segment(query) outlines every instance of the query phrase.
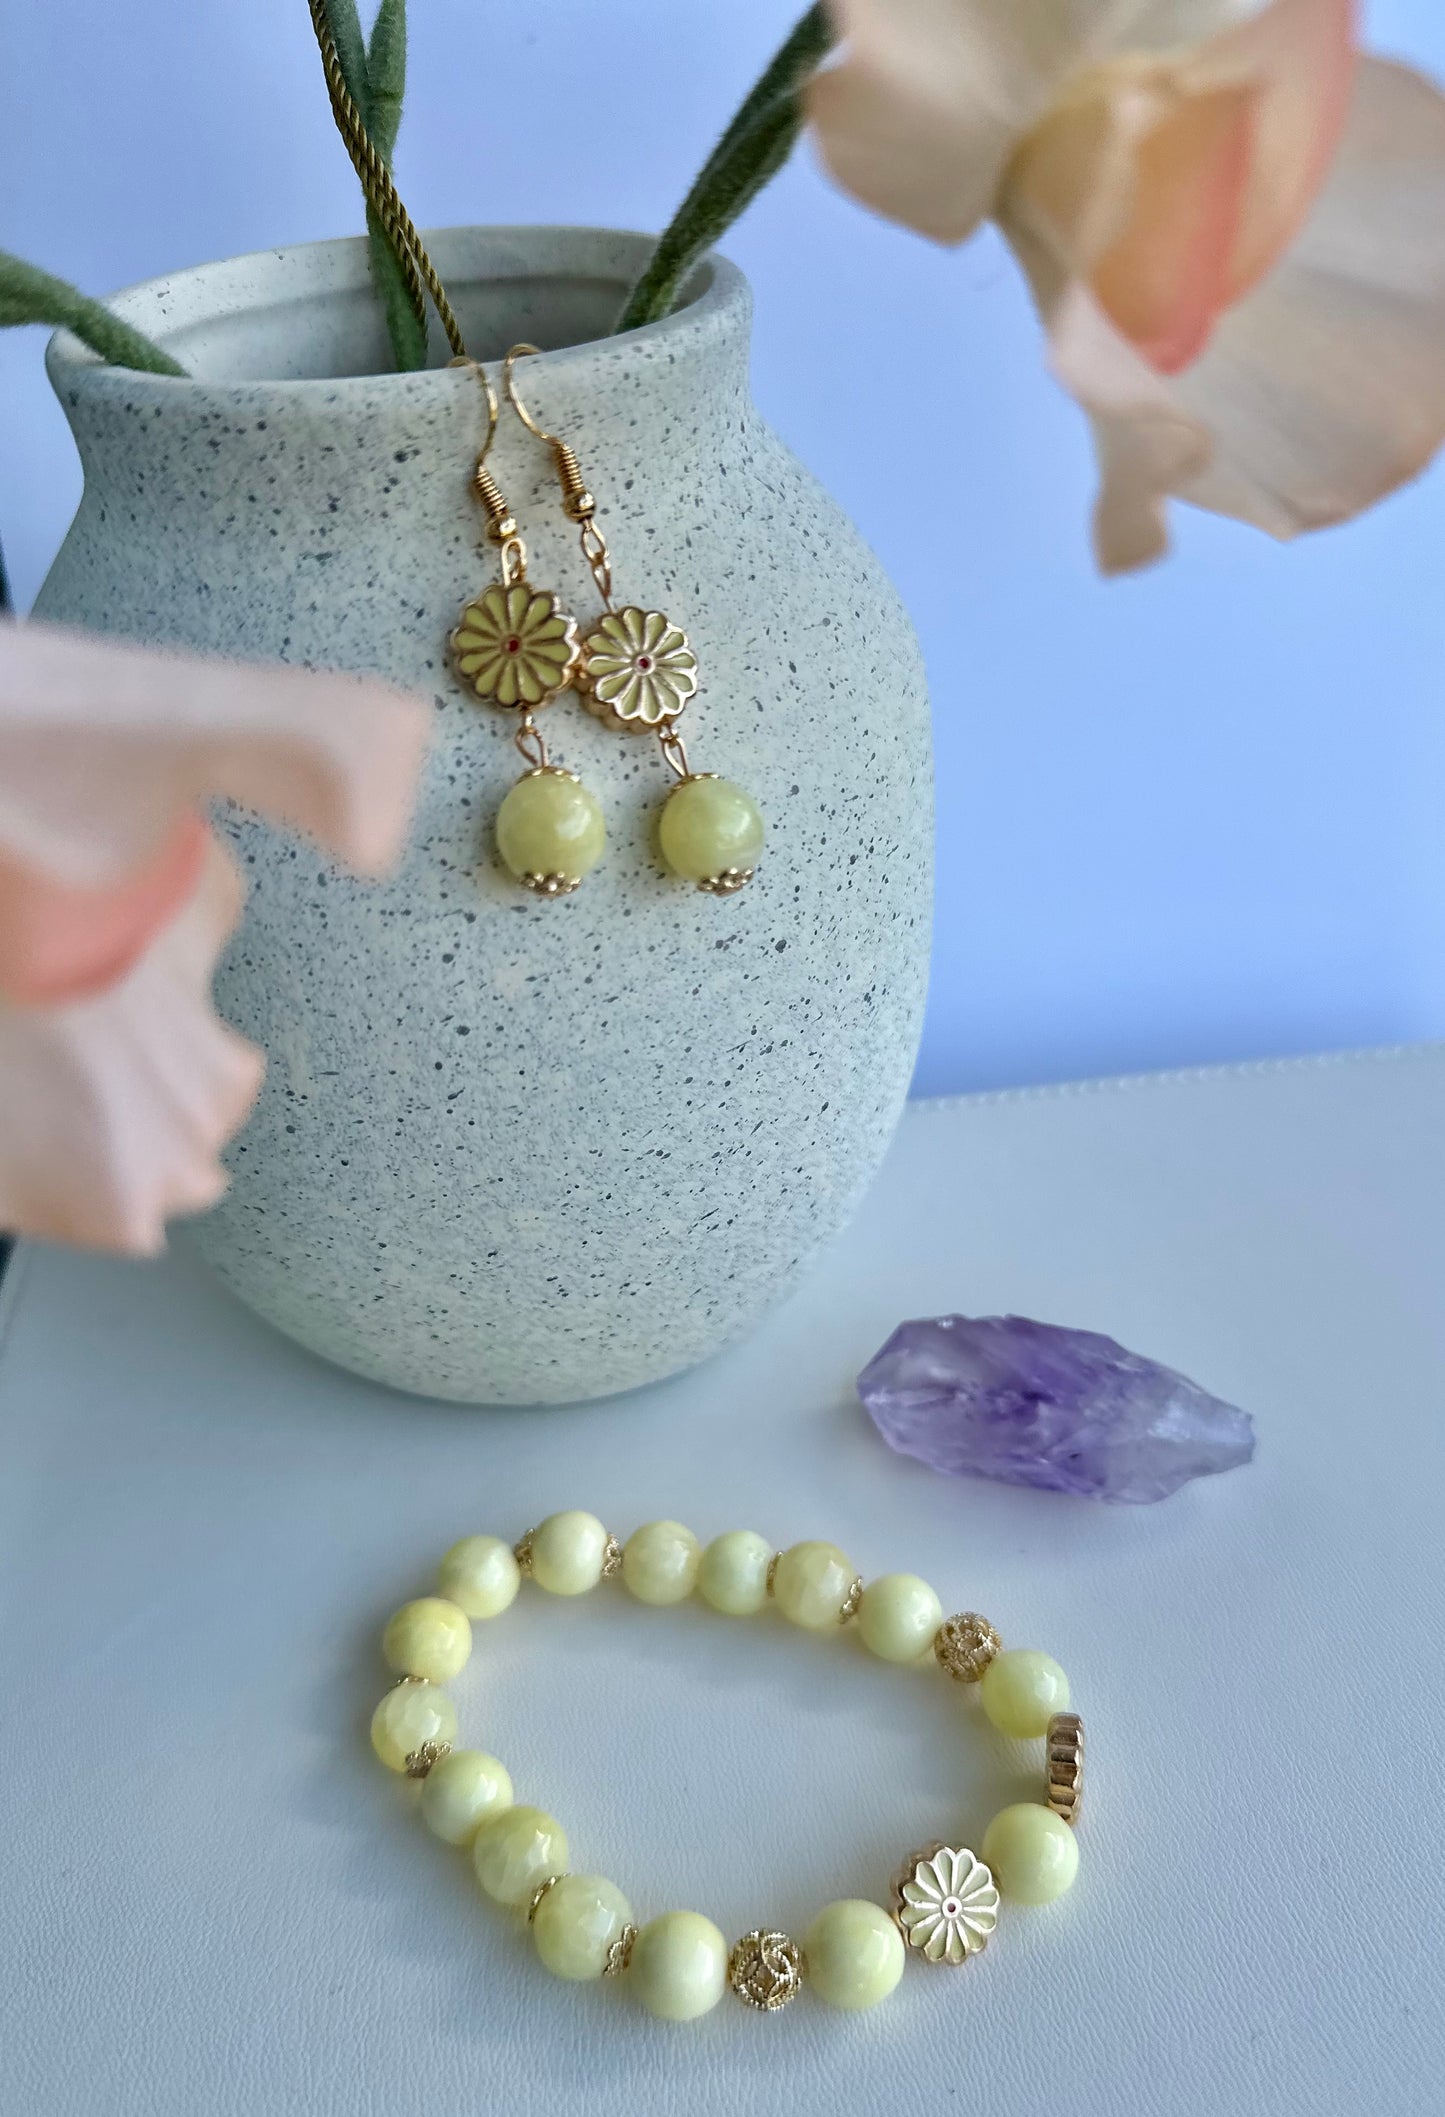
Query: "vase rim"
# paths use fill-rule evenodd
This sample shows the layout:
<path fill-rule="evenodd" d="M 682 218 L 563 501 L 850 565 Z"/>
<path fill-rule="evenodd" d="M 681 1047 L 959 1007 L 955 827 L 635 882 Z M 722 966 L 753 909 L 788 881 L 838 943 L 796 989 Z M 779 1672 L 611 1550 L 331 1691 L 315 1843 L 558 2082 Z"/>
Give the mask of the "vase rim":
<path fill-rule="evenodd" d="M 131 284 L 109 298 L 107 306 L 168 351 L 196 327 L 249 309 L 255 312 L 353 294 L 370 284 L 369 245 L 365 235 L 311 241 L 213 260 Z M 656 238 L 636 231 L 594 226 L 543 224 L 464 224 L 423 231 L 423 239 L 459 309 L 465 307 L 464 290 L 508 281 L 607 282 L 618 289 L 619 305 L 654 249 Z M 454 372 L 445 360 L 418 370 L 372 369 L 334 374 L 166 375 L 111 364 L 63 327 L 48 342 L 45 361 L 53 386 L 121 387 L 167 395 L 234 389 L 258 389 L 300 398 L 311 392 L 427 392 Z M 542 348 L 535 360 L 553 370 L 617 349 L 652 347 L 680 353 L 689 341 L 747 319 L 751 295 L 745 275 L 729 259 L 713 251 L 693 268 L 678 307 L 666 317 L 635 329 Z M 486 355 L 480 363 L 500 379 L 501 356 Z M 430 319 L 434 363 L 438 333 L 434 313 Z"/>

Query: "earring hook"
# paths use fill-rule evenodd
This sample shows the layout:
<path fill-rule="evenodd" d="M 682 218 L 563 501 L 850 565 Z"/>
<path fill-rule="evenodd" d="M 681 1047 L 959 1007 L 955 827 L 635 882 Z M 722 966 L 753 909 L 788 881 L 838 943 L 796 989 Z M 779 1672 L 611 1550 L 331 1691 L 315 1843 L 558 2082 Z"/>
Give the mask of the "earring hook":
<path fill-rule="evenodd" d="M 523 342 L 515 345 L 507 352 L 504 362 L 504 387 L 509 403 L 527 428 L 538 438 L 555 449 L 562 446 L 558 436 L 548 432 L 535 420 L 521 399 L 515 381 L 515 364 L 519 357 L 538 355 L 541 349 L 530 343 Z"/>
<path fill-rule="evenodd" d="M 484 461 L 494 440 L 499 420 L 499 406 L 495 391 L 484 367 L 469 355 L 463 354 L 453 357 L 447 365 L 470 369 L 476 377 L 484 395 L 488 411 L 488 423 L 486 435 L 477 459 L 479 465 Z"/>

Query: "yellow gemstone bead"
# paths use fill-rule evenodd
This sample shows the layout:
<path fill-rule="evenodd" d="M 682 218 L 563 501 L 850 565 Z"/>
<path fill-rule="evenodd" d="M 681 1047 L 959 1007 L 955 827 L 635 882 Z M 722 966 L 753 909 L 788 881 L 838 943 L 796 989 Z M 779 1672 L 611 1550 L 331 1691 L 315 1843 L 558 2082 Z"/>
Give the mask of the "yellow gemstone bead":
<path fill-rule="evenodd" d="M 683 1911 L 664 1914 L 641 1928 L 633 1947 L 629 1968 L 629 1982 L 644 2006 L 657 2017 L 678 2022 L 695 2018 L 715 2007 L 725 1990 L 729 1947 L 717 1926 L 700 1914 Z"/>
<path fill-rule="evenodd" d="M 774 1578 L 773 1594 L 779 1608 L 790 1621 L 808 1629 L 824 1629 L 839 1623 L 844 1605 L 856 1576 L 855 1568 L 839 1547 L 827 1541 L 804 1541 L 781 1553 Z"/>
<path fill-rule="evenodd" d="M 473 1750 L 459 1749 L 438 1760 L 422 1783 L 419 1806 L 423 1821 L 438 1838 L 455 1846 L 469 1844 L 483 1823 L 513 1804 L 513 1785 L 507 1770 L 494 1756 Z"/>
<path fill-rule="evenodd" d="M 486 1620 L 506 1611 L 518 1593 L 521 1575 L 512 1547 L 501 1538 L 493 1535 L 474 1535 L 461 1539 L 443 1556 L 438 1577 L 439 1592 L 462 1609 L 470 1620 Z"/>
<path fill-rule="evenodd" d="M 893 1573 L 866 1584 L 858 1614 L 859 1631 L 866 1647 L 878 1657 L 893 1663 L 913 1662 L 929 1652 L 943 1617 L 942 1605 L 935 1591 L 917 1575 Z"/>
<path fill-rule="evenodd" d="M 482 1824 L 473 1841 L 473 1865 L 481 1888 L 496 1902 L 513 1908 L 527 1906 L 538 1887 L 550 1877 L 566 1870 L 569 1845 L 563 1828 L 552 1816 L 530 1805 L 511 1806 Z"/>
<path fill-rule="evenodd" d="M 593 1589 L 601 1579 L 609 1532 L 597 1517 L 582 1510 L 570 1510 L 547 1517 L 532 1534 L 531 1574 L 538 1586 L 558 1595 L 576 1595 Z"/>
<path fill-rule="evenodd" d="M 1069 1682 L 1061 1666 L 1047 1654 L 1034 1650 L 1014 1649 L 998 1653 L 988 1665 L 978 1686 L 986 1716 L 1001 1733 L 1021 1740 L 1045 1735 L 1050 1717 L 1069 1708 L 1070 1698 Z"/>
<path fill-rule="evenodd" d="M 982 1845 L 982 1859 L 992 1871 L 1001 1894 L 1020 1902 L 1035 1905 L 1050 1902 L 1065 1893 L 1076 1879 L 1079 1857 L 1076 1833 L 1062 1818 L 1042 1804 L 1026 1802 L 1009 1806 L 998 1813 L 988 1827 Z"/>
<path fill-rule="evenodd" d="M 573 775 L 552 766 L 527 774 L 510 789 L 498 811 L 495 828 L 498 852 L 503 864 L 516 879 L 560 877 L 564 885 L 575 885 L 597 864 L 605 848 L 605 821 L 599 800 Z"/>
<path fill-rule="evenodd" d="M 904 1969 L 905 1949 L 902 1936 L 889 1914 L 868 1900 L 837 1900 L 819 1911 L 802 1943 L 808 1981 L 821 1998 L 832 2006 L 854 2011 L 871 2007 L 889 1995 L 897 1985 Z"/>
<path fill-rule="evenodd" d="M 400 1684 L 387 1692 L 375 1709 L 370 1729 L 373 1748 L 384 1765 L 397 1773 L 406 1770 L 406 1757 L 430 1744 L 449 1744 L 454 1741 L 458 1726 L 456 1708 L 447 1694 L 429 1682 Z"/>
<path fill-rule="evenodd" d="M 409 1601 L 392 1616 L 383 1633 L 382 1650 L 386 1662 L 396 1673 L 421 1676 L 431 1682 L 444 1683 L 455 1677 L 465 1665 L 471 1650 L 471 1627 L 465 1612 L 454 1603 L 436 1596 Z"/>
<path fill-rule="evenodd" d="M 623 1547 L 622 1576 L 625 1585 L 638 1600 L 651 1605 L 664 1606 L 684 1601 L 692 1592 L 699 1571 L 700 1549 L 697 1538 L 686 1527 L 674 1521 L 664 1520 L 645 1524 L 633 1533 Z"/>
<path fill-rule="evenodd" d="M 710 1542 L 701 1554 L 698 1577 L 698 1591 L 704 1601 L 724 1615 L 753 1615 L 764 1609 L 767 1601 L 767 1575 L 773 1554 L 773 1546 L 757 1532 L 742 1530 L 723 1534 Z"/>
<path fill-rule="evenodd" d="M 540 1902 L 533 1920 L 533 1933 L 537 1952 L 545 1967 L 558 1977 L 578 1981 L 601 1977 L 605 1969 L 610 1950 L 632 1918 L 627 1898 L 607 1879 L 595 1875 L 567 1875 L 553 1885 Z"/>
<path fill-rule="evenodd" d="M 753 869 L 761 855 L 764 837 L 763 818 L 754 800 L 739 785 L 721 778 L 703 776 L 679 782 L 665 802 L 659 822 L 659 845 L 663 860 L 675 873 L 702 885 L 732 869 L 744 873 Z"/>

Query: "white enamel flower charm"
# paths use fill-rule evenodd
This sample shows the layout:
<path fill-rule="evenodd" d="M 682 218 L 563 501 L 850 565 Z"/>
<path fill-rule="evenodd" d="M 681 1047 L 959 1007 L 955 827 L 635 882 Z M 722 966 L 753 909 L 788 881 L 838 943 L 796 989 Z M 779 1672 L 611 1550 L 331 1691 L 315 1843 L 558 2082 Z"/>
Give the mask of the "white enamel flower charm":
<path fill-rule="evenodd" d="M 968 1849 L 940 1845 L 912 1856 L 905 1865 L 895 1889 L 895 1914 L 908 1945 L 930 1963 L 961 1964 L 984 1949 L 997 1924 L 999 1895 L 991 1870 Z"/>

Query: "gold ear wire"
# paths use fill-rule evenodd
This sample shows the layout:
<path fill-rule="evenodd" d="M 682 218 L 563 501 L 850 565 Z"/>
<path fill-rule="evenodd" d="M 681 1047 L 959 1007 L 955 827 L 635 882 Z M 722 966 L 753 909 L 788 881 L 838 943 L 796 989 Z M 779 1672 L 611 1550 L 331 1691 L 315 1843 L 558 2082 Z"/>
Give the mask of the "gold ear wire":
<path fill-rule="evenodd" d="M 525 576 L 526 548 L 506 497 L 487 465 L 486 459 L 495 438 L 500 412 L 497 396 L 484 367 L 469 356 L 458 356 L 447 364 L 454 367 L 465 367 L 473 372 L 484 394 L 488 417 L 487 430 L 472 473 L 471 484 L 474 495 L 487 515 L 486 535 L 490 541 L 500 547 L 504 585 L 509 585 Z"/>
<path fill-rule="evenodd" d="M 595 522 L 596 502 L 583 477 L 574 450 L 559 436 L 545 429 L 533 416 L 521 398 L 516 382 L 515 368 L 518 358 L 539 354 L 540 348 L 525 342 L 514 345 L 505 356 L 503 372 L 505 393 L 513 410 L 529 431 L 550 448 L 562 496 L 563 511 L 579 528 L 582 549 L 604 604 L 609 610 L 613 607 L 611 566 L 607 545 Z"/>

